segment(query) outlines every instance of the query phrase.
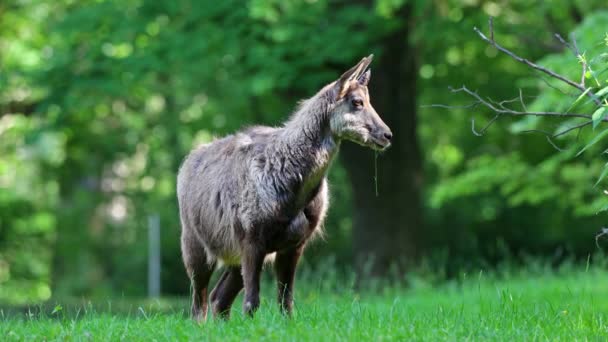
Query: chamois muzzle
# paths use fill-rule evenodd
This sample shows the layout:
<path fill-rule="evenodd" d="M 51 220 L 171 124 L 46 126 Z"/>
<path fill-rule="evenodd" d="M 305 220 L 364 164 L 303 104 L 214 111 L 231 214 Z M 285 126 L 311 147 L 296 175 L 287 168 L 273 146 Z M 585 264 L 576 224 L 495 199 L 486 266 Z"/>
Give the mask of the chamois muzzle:
<path fill-rule="evenodd" d="M 373 149 L 382 151 L 390 147 L 393 135 L 389 127 L 383 122 L 379 120 L 380 122 L 376 123 L 375 129 L 371 130 L 370 135 Z"/>

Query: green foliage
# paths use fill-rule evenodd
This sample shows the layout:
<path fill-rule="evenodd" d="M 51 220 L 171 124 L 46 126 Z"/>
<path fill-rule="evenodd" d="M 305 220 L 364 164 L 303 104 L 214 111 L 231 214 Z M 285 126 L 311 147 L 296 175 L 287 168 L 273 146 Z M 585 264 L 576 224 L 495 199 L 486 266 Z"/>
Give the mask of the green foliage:
<path fill-rule="evenodd" d="M 550 31 L 575 32 L 583 57 L 590 65 L 586 86 L 604 101 L 608 95 L 605 72 L 606 52 L 597 28 L 606 27 L 606 13 L 596 11 L 604 1 L 512 1 L 508 2 L 380 0 L 350 4 L 325 0 L 171 1 L 134 0 L 72 1 L 9 0 L 0 2 L 0 301 L 14 303 L 37 302 L 54 295 L 141 295 L 145 293 L 148 215 L 157 214 L 161 216 L 163 291 L 168 294 L 185 294 L 189 285 L 179 258 L 179 224 L 175 196 L 175 176 L 183 157 L 192 147 L 252 123 L 278 125 L 293 108 L 297 100 L 311 95 L 322 85 L 338 76 L 343 67 L 369 53 L 384 54 L 383 38 L 406 23 L 420 63 L 418 93 L 396 96 L 416 96 L 420 104 L 438 103 L 461 104 L 445 87 L 466 83 L 494 99 L 518 96 L 517 86 L 537 99 L 526 98 L 530 108 L 593 112 L 597 106 L 578 93 L 567 96 L 528 74 L 529 70 L 479 41 L 471 28 L 484 27 L 488 14 L 496 17 L 496 31 L 504 45 L 571 77 L 580 77 L 580 66 L 568 51 L 552 53 L 542 45 L 554 41 Z M 567 150 L 560 154 L 541 136 L 510 134 L 533 128 L 561 129 L 553 122 L 532 118 L 513 121 L 508 130 L 493 129 L 481 139 L 470 133 L 471 108 L 442 113 L 435 108 L 420 108 L 417 134 L 424 148 L 425 174 L 424 182 L 428 245 L 419 247 L 430 252 L 447 248 L 449 255 L 471 255 L 503 238 L 509 246 L 550 254 L 565 241 L 580 255 L 589 251 L 590 235 L 603 221 L 595 213 L 607 203 L 592 186 L 607 161 L 597 157 L 603 140 L 601 122 L 596 131 L 556 141 Z M 354 254 L 350 244 L 352 221 L 351 190 L 347 172 L 337 163 L 330 173 L 333 201 L 326 227 L 326 242 L 313 244 L 306 256 L 307 266 L 334 255 L 338 265 L 348 265 Z M 397 13 L 412 5 L 417 20 L 411 23 L 399 22 Z M 573 156 L 597 135 L 601 137 L 579 158 Z M 596 115 L 596 123 L 607 114 L 605 110 Z M 535 37 L 533 45 L 524 37 Z"/>
<path fill-rule="evenodd" d="M 603 106 L 600 106 L 592 115 L 593 124 L 593 128 L 596 128 L 598 124 L 602 122 L 608 113 L 606 110 L 607 108 Z"/>
<path fill-rule="evenodd" d="M 461 133 L 455 134 L 448 127 L 455 120 L 450 117 L 445 123 L 435 123 L 429 133 L 446 128 L 440 136 L 444 142 L 432 145 L 432 154 L 448 141 L 463 157 L 460 162 L 450 167 L 450 172 L 445 172 L 446 165 L 437 165 L 439 178 L 430 185 L 429 206 L 441 209 L 459 218 L 451 217 L 450 226 L 459 231 L 454 225 L 472 226 L 462 231 L 474 231 L 491 228 L 490 240 L 501 235 L 515 250 L 550 249 L 567 240 L 569 248 L 585 253 L 593 248 L 592 240 L 594 232 L 603 224 L 601 217 L 596 215 L 608 202 L 601 190 L 593 187 L 605 164 L 594 145 L 602 142 L 606 133 L 600 122 L 605 118 L 604 103 L 598 106 L 587 95 L 593 91 L 602 102 L 605 95 L 605 61 L 601 58 L 607 50 L 597 29 L 608 25 L 608 12 L 598 11 L 588 16 L 574 29 L 558 31 L 564 37 L 572 30 L 580 53 L 578 60 L 568 48 L 559 53 L 549 54 L 541 58 L 534 57 L 545 40 L 542 35 L 554 33 L 544 28 L 535 36 L 536 45 L 520 46 L 505 29 L 505 17 L 495 19 L 495 39 L 509 49 L 531 60 L 540 59 L 539 64 L 578 82 L 581 78 L 582 62 L 587 63 L 586 89 L 582 94 L 569 86 L 528 69 L 524 64 L 506 63 L 511 58 L 495 52 L 493 48 L 485 46 L 484 67 L 489 74 L 500 76 L 488 81 L 492 88 L 479 88 L 480 95 L 494 100 L 519 99 L 521 91 L 525 105 L 521 110 L 581 113 L 593 116 L 593 126 L 599 125 L 597 130 L 591 130 L 591 124 L 579 134 L 574 130 L 572 134 L 549 140 L 542 134 L 522 133 L 531 131 L 557 133 L 581 123 L 586 119 L 572 119 L 529 117 L 513 120 L 504 117 L 481 138 L 476 137 L 461 124 Z M 476 109 L 454 110 L 452 114 L 462 119 L 474 115 L 473 110 L 482 111 L 490 117 L 489 111 Z M 462 76 L 468 87 L 475 90 L 475 78 Z M 502 226 L 509 217 L 520 217 L 515 225 Z M 511 134 L 507 135 L 498 125 L 507 123 Z M 571 224 L 577 224 L 579 235 L 573 234 Z M 508 32 L 517 32 L 521 27 L 510 27 Z M 472 74 L 473 66 L 462 71 Z M 430 159 L 434 162 L 445 163 L 450 161 Z M 593 153 L 579 154 L 588 149 Z M 533 22 L 528 28 L 541 23 Z M 550 36 L 551 42 L 560 43 Z M 433 98 L 432 103 L 441 102 Z M 447 62 L 451 60 L 446 53 Z"/>
<path fill-rule="evenodd" d="M 347 6 L 333 11 L 328 1 L 250 1 L 245 4 L 239 1 L 193 3 L 185 0 L 167 3 L 153 1 L 9 2 L 10 13 L 2 12 L 3 43 L 13 46 L 10 53 L 1 55 L 0 63 L 11 72 L 0 80 L 9 87 L 0 92 L 9 114 L 2 113 L 4 121 L 23 120 L 33 138 L 21 143 L 24 133 L 5 137 L 10 144 L 19 142 L 46 163 L 42 175 L 33 161 L 25 164 L 27 180 L 51 183 L 54 197 L 47 199 L 43 208 L 31 206 L 21 211 L 3 210 L 8 231 L 18 230 L 15 222 L 29 217 L 53 218 L 48 227 L 53 236 L 52 251 L 53 262 L 47 257 L 44 284 L 49 285 L 48 272 L 52 268 L 55 293 L 104 295 L 110 293 L 140 294 L 145 291 L 146 225 L 148 214 L 159 214 L 162 222 L 163 288 L 166 293 L 183 293 L 188 286 L 179 255 L 179 224 L 175 196 L 175 175 L 183 157 L 193 146 L 251 123 L 276 124 L 285 119 L 297 100 L 310 95 L 320 86 L 336 77 L 335 65 L 346 65 L 361 55 L 378 51 L 369 41 L 387 30 L 378 17 L 367 15 L 366 6 Z M 333 190 L 337 203 L 327 224 L 335 228 L 329 236 L 329 246 L 342 253 L 343 260 L 348 260 L 350 221 L 348 217 L 350 192 L 344 171 L 337 166 L 330 177 L 341 185 Z M 5 265 L 33 258 L 2 248 L 11 258 Z M 1 156 L 1 166 L 16 174 L 9 155 Z M 358 25 L 369 26 L 369 33 L 350 37 Z M 19 298 L 23 301 L 38 301 L 40 297 Z M 316 252 L 319 258 L 329 250 L 321 249 Z M 13 207 L 18 201 L 11 197 L 9 203 Z M 17 280 L 0 283 L 6 285 Z"/>
<path fill-rule="evenodd" d="M 62 151 L 63 139 L 56 134 L 39 132 L 40 121 L 19 115 L 5 115 L 0 118 L 0 190 L 0 254 L 0 300 L 12 303 L 30 299 L 39 300 L 49 299 L 50 293 L 50 263 L 52 255 L 52 244 L 55 239 L 56 218 L 52 211 L 58 200 L 58 188 L 56 180 L 45 178 L 45 168 L 60 163 L 63 158 Z"/>

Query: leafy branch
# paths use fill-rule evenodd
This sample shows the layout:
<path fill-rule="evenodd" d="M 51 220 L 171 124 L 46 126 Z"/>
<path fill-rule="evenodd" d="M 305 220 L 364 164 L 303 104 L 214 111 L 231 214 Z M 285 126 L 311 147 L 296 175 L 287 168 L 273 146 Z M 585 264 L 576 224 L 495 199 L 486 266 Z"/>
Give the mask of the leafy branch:
<path fill-rule="evenodd" d="M 608 94 L 608 86 L 595 93 L 591 87 L 586 87 L 585 82 L 586 75 L 591 69 L 584 55 L 580 53 L 575 37 L 571 35 L 572 44 L 564 40 L 559 34 L 554 35 L 558 40 L 572 51 L 582 66 L 581 78 L 580 82 L 573 81 L 565 76 L 520 56 L 499 44 L 495 39 L 493 18 L 489 17 L 489 37 L 475 26 L 474 30 L 482 40 L 513 59 L 530 67 L 546 75 L 578 90 L 580 95 L 568 110 L 564 112 L 538 111 L 528 111 L 521 88 L 517 98 L 498 102 L 481 96 L 475 91 L 471 90 L 465 86 L 456 89 L 450 88 L 453 93 L 464 93 L 475 100 L 472 104 L 457 108 L 474 108 L 480 105 L 489 109 L 496 114 L 480 131 L 476 130 L 474 118 L 472 122 L 472 131 L 476 136 L 481 136 L 499 119 L 503 116 L 536 116 L 585 119 L 584 121 L 555 133 L 551 133 L 541 130 L 534 129 L 523 132 L 535 132 L 545 134 L 550 144 L 560 150 L 550 139 L 562 136 L 590 125 L 596 126 L 601 122 L 608 122 L 608 100 L 601 98 Z M 593 114 L 568 112 L 573 108 L 586 96 L 598 107 Z M 433 104 L 426 107 L 453 108 L 457 107 L 439 104 Z M 508 105 L 517 101 L 523 110 L 517 110 Z"/>
<path fill-rule="evenodd" d="M 520 56 L 499 44 L 495 39 L 493 18 L 489 18 L 489 35 L 485 35 L 482 31 L 475 27 L 474 30 L 482 40 L 511 58 L 547 76 L 577 90 L 579 93 L 577 98 L 567 110 L 562 112 L 542 111 L 528 111 L 521 88 L 517 98 L 509 100 L 497 101 L 484 97 L 464 86 L 455 89 L 449 88 L 454 93 L 464 93 L 475 101 L 459 108 L 474 108 L 480 106 L 487 108 L 495 114 L 481 130 L 476 130 L 474 118 L 471 122 L 473 134 L 481 137 L 489 128 L 503 116 L 530 116 L 583 119 L 583 121 L 554 133 L 536 129 L 528 130 L 523 132 L 533 132 L 545 135 L 549 143 L 558 150 L 563 151 L 551 140 L 574 131 L 580 133 L 582 129 L 588 126 L 597 127 L 600 123 L 608 121 L 608 86 L 601 88 L 601 84 L 586 57 L 580 50 L 576 41 L 574 34 L 570 34 L 570 42 L 568 42 L 558 34 L 555 34 L 556 39 L 560 41 L 564 46 L 571 50 L 575 57 L 581 65 L 581 72 L 580 81 L 575 81 L 546 67 L 540 65 Z M 583 98 L 589 98 L 594 105 L 593 113 L 570 113 Z M 577 155 L 581 154 L 595 144 L 608 136 L 608 128 L 594 134 L 591 139 Z M 596 187 L 608 174 L 608 162 L 596 183 Z M 608 235 L 608 228 L 602 228 L 601 232 L 596 236 L 596 242 L 603 236 Z M 595 82 L 595 86 L 587 86 L 585 82 L 588 75 L 592 76 Z M 430 107 L 451 108 L 456 107 L 434 104 Z M 519 109 L 513 109 L 513 103 L 519 103 Z M 547 84 L 557 90 L 562 91 L 551 85 L 548 81 L 541 77 Z M 601 210 L 608 210 L 608 205 Z M 608 191 L 603 192 L 608 196 Z M 608 45 L 608 38 L 605 43 Z"/>
<path fill-rule="evenodd" d="M 559 74 L 551 70 L 539 65 L 517 55 L 511 51 L 498 44 L 494 39 L 493 18 L 489 17 L 490 39 L 485 35 L 476 27 L 474 27 L 474 31 L 486 42 L 500 51 L 511 57 L 511 58 L 528 66 L 544 73 L 555 79 L 559 80 L 583 92 L 593 100 L 599 106 L 601 102 L 594 93 L 586 88 L 584 80 L 587 69 L 587 63 L 582 63 L 583 67 L 581 81 L 580 83 L 575 82 L 562 75 Z M 578 59 L 582 56 L 579 51 L 574 36 L 572 36 L 573 42 L 572 48 Z M 570 47 L 571 45 L 564 41 L 560 36 L 556 34 L 559 40 L 567 46 Z"/>

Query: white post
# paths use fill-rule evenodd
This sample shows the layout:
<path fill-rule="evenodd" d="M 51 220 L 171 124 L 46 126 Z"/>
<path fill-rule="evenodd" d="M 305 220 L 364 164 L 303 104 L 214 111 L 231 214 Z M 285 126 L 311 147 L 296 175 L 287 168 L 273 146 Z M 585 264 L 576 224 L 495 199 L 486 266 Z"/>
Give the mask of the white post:
<path fill-rule="evenodd" d="M 148 228 L 149 226 L 148 235 L 149 239 L 148 250 L 148 293 L 149 297 L 158 297 L 160 294 L 160 274 L 161 270 L 160 265 L 160 219 L 158 214 L 148 215 Z"/>

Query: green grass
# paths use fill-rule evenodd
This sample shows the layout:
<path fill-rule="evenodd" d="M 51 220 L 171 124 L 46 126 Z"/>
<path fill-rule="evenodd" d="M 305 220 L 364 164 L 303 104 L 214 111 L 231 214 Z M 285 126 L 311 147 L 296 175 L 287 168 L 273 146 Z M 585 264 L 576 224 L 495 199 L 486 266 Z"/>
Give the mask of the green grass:
<path fill-rule="evenodd" d="M 0 321 L 0 336 L 7 340 L 136 340 L 141 341 L 164 340 L 270 340 L 316 341 L 399 340 L 537 340 L 606 340 L 608 336 L 608 272 L 598 269 L 586 269 L 563 272 L 540 272 L 499 277 L 488 277 L 480 273 L 434 287 L 417 285 L 407 289 L 391 288 L 380 291 L 363 291 L 359 293 L 350 290 L 341 292 L 322 290 L 303 289 L 298 291 L 296 312 L 292 319 L 286 319 L 279 314 L 274 300 L 270 299 L 271 290 L 267 285 L 261 308 L 253 320 L 241 316 L 239 298 L 230 321 L 210 321 L 198 326 L 184 316 L 186 301 L 142 303 L 143 307 L 133 306 L 130 312 L 111 308 L 112 302 L 104 303 L 104 310 L 86 304 L 77 312 L 62 309 L 55 313 L 7 314 L 3 312 Z M 306 287 L 306 283 L 300 281 L 300 287 Z"/>

